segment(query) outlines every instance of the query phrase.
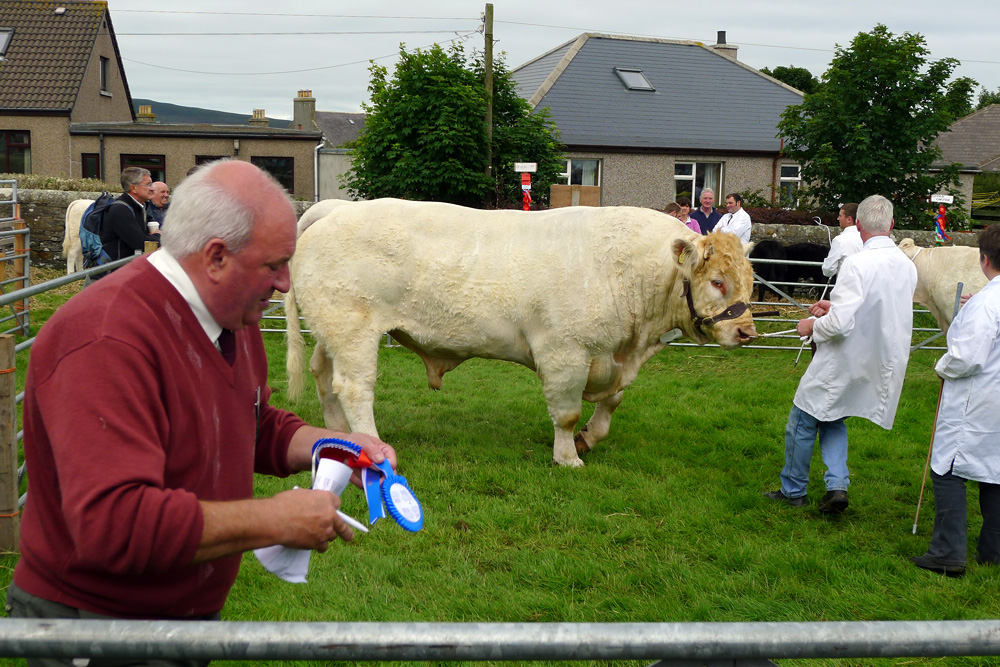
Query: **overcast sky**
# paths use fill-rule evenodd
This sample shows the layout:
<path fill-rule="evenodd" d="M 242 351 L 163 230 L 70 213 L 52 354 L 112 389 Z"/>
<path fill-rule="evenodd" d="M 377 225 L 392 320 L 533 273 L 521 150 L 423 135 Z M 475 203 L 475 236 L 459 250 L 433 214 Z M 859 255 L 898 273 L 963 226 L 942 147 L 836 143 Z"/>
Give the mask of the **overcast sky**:
<path fill-rule="evenodd" d="M 260 107 L 272 118 L 292 118 L 292 100 L 299 89 L 311 89 L 320 111 L 359 111 L 368 98 L 369 60 L 391 69 L 402 42 L 408 51 L 465 38 L 467 51 L 483 49 L 481 15 L 486 3 L 461 0 L 435 0 L 340 2 L 333 0 L 285 0 L 281 2 L 222 0 L 177 0 L 158 4 L 143 0 L 110 0 L 109 7 L 133 97 L 247 114 Z M 929 1 L 925 0 L 802 0 L 683 2 L 656 0 L 580 0 L 564 3 L 530 0 L 494 0 L 494 45 L 512 69 L 587 31 L 693 40 L 714 44 L 718 30 L 726 30 L 728 43 L 738 45 L 738 59 L 754 68 L 797 65 L 819 76 L 828 68 L 836 45 L 847 46 L 856 34 L 883 22 L 895 35 L 907 32 L 923 34 L 933 59 L 954 58 L 961 62 L 955 76 L 970 76 L 992 91 L 1000 89 L 1000 51 L 995 31 L 1000 8 L 996 0 Z M 693 103 L 697 103 L 697 91 L 686 91 Z"/>

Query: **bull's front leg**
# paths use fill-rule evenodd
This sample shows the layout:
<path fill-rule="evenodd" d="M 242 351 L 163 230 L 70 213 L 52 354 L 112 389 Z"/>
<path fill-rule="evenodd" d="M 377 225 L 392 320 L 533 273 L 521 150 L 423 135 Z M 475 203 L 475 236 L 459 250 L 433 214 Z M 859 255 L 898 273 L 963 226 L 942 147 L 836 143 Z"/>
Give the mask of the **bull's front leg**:
<path fill-rule="evenodd" d="M 619 406 L 623 399 L 624 391 L 620 391 L 613 395 L 596 403 L 595 411 L 585 427 L 575 437 L 575 449 L 581 454 L 591 449 L 608 435 L 613 412 Z"/>

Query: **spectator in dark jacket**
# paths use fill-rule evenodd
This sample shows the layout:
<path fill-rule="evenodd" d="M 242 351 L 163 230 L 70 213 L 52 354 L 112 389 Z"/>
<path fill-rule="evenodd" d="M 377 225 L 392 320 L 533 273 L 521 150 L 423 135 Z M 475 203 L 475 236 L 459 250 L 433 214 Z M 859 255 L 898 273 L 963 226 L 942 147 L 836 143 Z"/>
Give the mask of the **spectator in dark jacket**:
<path fill-rule="evenodd" d="M 152 198 L 151 177 L 149 170 L 137 167 L 127 167 L 122 171 L 121 180 L 123 193 L 105 214 L 101 232 L 102 245 L 112 260 L 117 260 L 143 250 L 145 241 L 153 241 L 159 243 L 160 233 L 147 234 L 145 204 Z"/>
<path fill-rule="evenodd" d="M 162 232 L 162 226 L 169 204 L 170 191 L 168 186 L 163 182 L 158 181 L 152 183 L 152 198 L 145 204 L 147 219 L 147 224 L 154 221 L 159 224 Z"/>
<path fill-rule="evenodd" d="M 714 191 L 710 188 L 703 188 L 699 199 L 701 206 L 690 214 L 691 219 L 695 220 L 699 225 L 702 234 L 706 235 L 713 230 L 723 216 L 714 209 Z"/>

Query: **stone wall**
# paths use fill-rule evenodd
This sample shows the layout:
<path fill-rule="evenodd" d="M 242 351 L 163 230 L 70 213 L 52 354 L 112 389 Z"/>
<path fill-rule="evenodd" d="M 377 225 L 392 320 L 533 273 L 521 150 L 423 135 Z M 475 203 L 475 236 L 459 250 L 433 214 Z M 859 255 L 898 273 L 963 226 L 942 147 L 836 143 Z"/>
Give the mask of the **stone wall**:
<path fill-rule="evenodd" d="M 840 231 L 839 227 L 822 227 L 818 225 L 786 225 L 752 224 L 751 241 L 755 242 L 766 239 L 771 239 L 787 244 L 806 242 L 828 245 L 827 229 L 830 231 L 830 238 L 835 238 Z M 891 235 L 892 239 L 897 243 L 906 238 L 912 238 L 917 246 L 932 247 L 936 236 L 933 231 L 903 230 L 894 230 Z M 978 247 L 978 234 L 974 232 L 948 232 L 952 239 L 950 245 Z"/>
<path fill-rule="evenodd" d="M 101 193 L 91 192 L 36 190 L 18 190 L 18 200 L 21 218 L 26 221 L 30 230 L 31 256 L 32 265 L 47 268 L 65 268 L 65 261 L 62 257 L 62 247 L 65 230 L 65 211 L 69 204 L 78 198 L 94 199 Z M 313 202 L 293 201 L 297 216 L 301 215 Z M 10 198 L 10 190 L 0 190 L 0 198 L 6 200 Z M 9 207 L 4 207 L 0 215 L 9 216 Z"/>

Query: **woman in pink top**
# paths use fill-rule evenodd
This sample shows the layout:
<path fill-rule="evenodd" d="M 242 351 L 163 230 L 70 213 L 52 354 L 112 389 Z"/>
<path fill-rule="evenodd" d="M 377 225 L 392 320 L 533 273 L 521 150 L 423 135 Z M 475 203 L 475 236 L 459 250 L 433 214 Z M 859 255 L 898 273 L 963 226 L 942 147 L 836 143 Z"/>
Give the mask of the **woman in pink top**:
<path fill-rule="evenodd" d="M 701 231 L 698 221 L 690 217 L 691 207 L 691 199 L 685 196 L 677 197 L 676 203 L 680 206 L 680 213 L 675 216 L 681 221 L 685 223 L 688 227 L 700 235 Z"/>

